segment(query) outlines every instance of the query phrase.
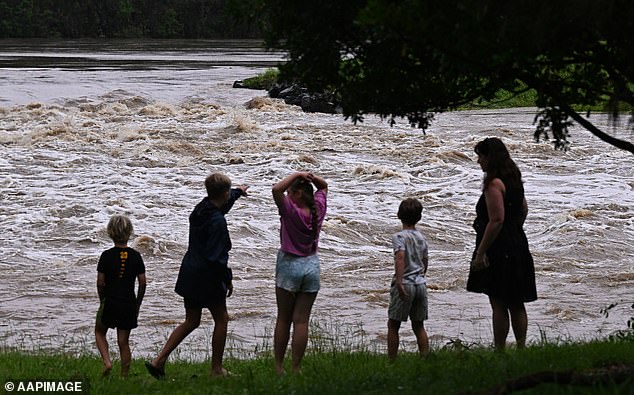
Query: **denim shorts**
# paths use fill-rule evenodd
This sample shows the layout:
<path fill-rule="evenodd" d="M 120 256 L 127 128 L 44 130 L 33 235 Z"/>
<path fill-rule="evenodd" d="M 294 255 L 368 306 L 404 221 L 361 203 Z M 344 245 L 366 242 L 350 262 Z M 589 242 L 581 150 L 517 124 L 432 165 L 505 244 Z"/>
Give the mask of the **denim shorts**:
<path fill-rule="evenodd" d="M 304 257 L 286 253 L 280 250 L 277 255 L 276 270 L 276 286 L 290 292 L 298 292 L 311 293 L 318 292 L 320 288 L 320 264 L 318 254 Z"/>
<path fill-rule="evenodd" d="M 404 284 L 404 287 L 409 296 L 408 300 L 404 301 L 400 299 L 399 293 L 396 286 L 392 286 L 390 292 L 390 302 L 388 310 L 388 317 L 393 320 L 397 321 L 406 322 L 409 316 L 412 321 L 425 321 L 428 317 L 428 302 L 426 284 Z"/>

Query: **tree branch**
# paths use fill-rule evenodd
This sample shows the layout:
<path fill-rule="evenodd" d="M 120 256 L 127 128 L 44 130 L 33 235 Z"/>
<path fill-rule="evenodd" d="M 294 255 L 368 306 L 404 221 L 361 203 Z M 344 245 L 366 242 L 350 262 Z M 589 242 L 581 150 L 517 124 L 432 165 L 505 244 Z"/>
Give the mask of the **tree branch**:
<path fill-rule="evenodd" d="M 560 105 L 560 108 L 566 112 L 569 116 L 583 127 L 589 131 L 600 139 L 620 149 L 622 149 L 634 154 L 634 144 L 627 141 L 618 139 L 602 131 L 595 126 L 589 121 L 583 117 L 569 106 L 567 105 Z"/>

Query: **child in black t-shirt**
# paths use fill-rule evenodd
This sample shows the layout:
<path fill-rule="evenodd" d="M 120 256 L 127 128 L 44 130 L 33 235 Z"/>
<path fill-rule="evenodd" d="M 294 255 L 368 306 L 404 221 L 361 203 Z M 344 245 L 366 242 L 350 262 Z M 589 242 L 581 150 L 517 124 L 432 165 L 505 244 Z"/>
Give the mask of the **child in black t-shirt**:
<path fill-rule="evenodd" d="M 145 267 L 140 253 L 126 245 L 133 231 L 132 223 L 127 217 L 120 215 L 115 215 L 110 218 L 107 228 L 108 235 L 114 241 L 114 246 L 101 254 L 98 265 L 97 289 L 100 300 L 100 306 L 97 316 L 95 327 L 96 344 L 104 363 L 103 376 L 108 375 L 112 368 L 106 335 L 109 328 L 117 328 L 117 339 L 120 350 L 121 362 L 121 376 L 127 376 L 131 360 L 131 353 L 129 345 L 130 330 L 137 327 L 137 319 L 140 307 L 144 296 L 146 285 Z M 135 280 L 138 280 L 138 290 L 136 296 L 134 292 Z"/>

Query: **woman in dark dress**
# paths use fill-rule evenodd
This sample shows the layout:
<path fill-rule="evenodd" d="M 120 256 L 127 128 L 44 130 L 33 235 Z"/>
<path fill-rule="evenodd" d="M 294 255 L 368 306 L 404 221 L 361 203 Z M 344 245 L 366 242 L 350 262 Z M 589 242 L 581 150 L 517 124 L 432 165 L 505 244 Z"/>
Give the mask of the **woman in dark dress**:
<path fill-rule="evenodd" d="M 523 225 L 528 211 L 520 172 L 502 141 L 497 138 L 487 138 L 477 144 L 475 148 L 479 163 L 484 173 L 483 192 L 476 206 L 476 218 L 473 225 L 476 232 L 476 246 L 473 256 L 467 286 L 468 291 L 488 294 L 492 310 L 493 329 L 495 348 L 504 349 L 510 325 L 512 326 L 518 348 L 525 347 L 528 320 L 524 303 L 533 301 L 537 299 L 534 267 Z"/>

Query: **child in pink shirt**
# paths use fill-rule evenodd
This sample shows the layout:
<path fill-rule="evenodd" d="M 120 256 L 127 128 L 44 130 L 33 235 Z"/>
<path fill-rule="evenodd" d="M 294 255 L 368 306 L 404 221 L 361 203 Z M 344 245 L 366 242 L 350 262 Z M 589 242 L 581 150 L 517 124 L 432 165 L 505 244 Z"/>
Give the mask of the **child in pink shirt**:
<path fill-rule="evenodd" d="M 278 312 L 274 336 L 275 367 L 278 374 L 284 373 L 283 361 L 290 336 L 291 323 L 293 325 L 292 356 L 292 372 L 299 372 L 308 339 L 308 327 L 311 309 L 320 287 L 320 270 L 318 252 L 319 235 L 326 211 L 327 182 L 322 178 L 309 172 L 295 172 L 274 185 L 272 191 L 274 199 L 279 211 L 281 224 L 280 231 L 281 246 L 277 256 L 276 271 L 276 297 Z M 313 184 L 317 191 L 313 193 Z"/>

